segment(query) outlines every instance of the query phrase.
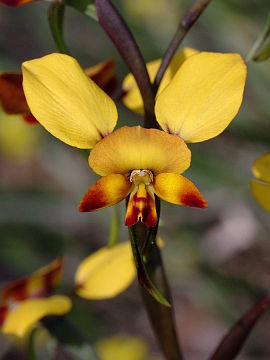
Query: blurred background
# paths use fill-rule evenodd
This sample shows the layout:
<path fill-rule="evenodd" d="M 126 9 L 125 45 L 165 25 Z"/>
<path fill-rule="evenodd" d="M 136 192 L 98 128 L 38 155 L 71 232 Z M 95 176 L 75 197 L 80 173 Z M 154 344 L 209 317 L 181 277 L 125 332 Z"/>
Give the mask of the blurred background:
<path fill-rule="evenodd" d="M 174 300 L 177 327 L 186 358 L 190 360 L 206 359 L 228 329 L 259 297 L 270 290 L 270 217 L 257 204 L 250 193 L 251 166 L 256 157 L 270 150 L 270 61 L 262 63 L 249 63 L 247 81 L 243 105 L 239 114 L 224 134 L 215 139 L 190 146 L 192 153 L 192 165 L 185 175 L 193 181 L 207 200 L 209 209 L 202 210 L 180 207 L 162 202 L 160 234 L 164 241 L 163 257 Z M 74 272 L 82 259 L 108 242 L 111 208 L 95 213 L 79 213 L 76 208 L 82 196 L 97 178 L 79 152 L 57 140 L 38 125 L 27 125 L 19 116 L 10 116 L 0 113 L 0 285 L 28 274 L 63 254 L 66 258 L 63 287 L 72 288 Z M 215 0 L 208 8 L 186 38 L 184 45 L 207 51 L 236 52 L 246 56 L 263 26 L 270 8 L 269 0 Z M 67 316 L 69 322 L 78 328 L 92 344 L 102 338 L 117 334 L 125 334 L 142 338 L 149 350 L 149 355 L 142 355 L 141 359 L 163 358 L 154 338 L 141 300 L 137 281 L 128 290 L 112 300 L 94 301 L 75 299 L 72 312 Z M 23 61 L 41 56 L 55 51 L 47 20 L 48 2 L 37 2 L 16 8 L 0 7 L 0 71 L 18 71 Z M 170 0 L 116 0 L 115 3 L 133 31 L 145 59 L 149 61 L 162 56 L 185 10 L 192 1 Z M 110 58 L 115 58 L 119 85 L 128 71 L 111 43 L 97 23 L 69 7 L 66 12 L 65 33 L 66 43 L 84 68 Z M 253 331 L 239 358 L 243 360 L 270 359 L 270 314 L 265 314 Z M 141 117 L 130 112 L 119 102 L 119 126 L 124 124 L 135 125 L 141 122 Z M 129 238 L 124 224 L 124 202 L 119 207 L 121 214 L 120 242 Z M 11 350 L 4 338 L 0 338 L 0 356 Z"/>

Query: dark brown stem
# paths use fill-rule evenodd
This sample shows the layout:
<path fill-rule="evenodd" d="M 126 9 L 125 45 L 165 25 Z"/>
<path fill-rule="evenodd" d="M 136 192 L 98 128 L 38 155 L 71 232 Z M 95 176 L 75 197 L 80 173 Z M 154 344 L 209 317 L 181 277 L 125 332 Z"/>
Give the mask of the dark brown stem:
<path fill-rule="evenodd" d="M 171 60 L 175 53 L 177 49 L 187 34 L 190 29 L 195 23 L 203 12 L 207 6 L 212 0 L 195 0 L 182 19 L 177 30 L 170 43 L 166 51 L 161 64 L 158 70 L 153 86 L 154 93 L 156 94 L 159 86 L 166 70 L 169 65 Z"/>
<path fill-rule="evenodd" d="M 239 352 L 242 348 L 248 336 L 255 325 L 260 318 L 265 312 L 268 308 L 270 303 L 270 296 L 266 295 L 254 305 L 237 321 L 229 331 L 227 335 L 226 334 L 212 356 L 208 360 L 231 360 L 235 359 Z"/>
<path fill-rule="evenodd" d="M 183 358 L 175 326 L 174 314 L 171 295 L 163 264 L 160 250 L 156 243 L 156 236 L 158 228 L 158 223 L 155 228 L 150 228 L 141 223 L 137 223 L 136 225 L 129 228 L 130 236 L 136 263 L 138 275 L 138 279 L 141 286 L 141 292 L 147 312 L 153 330 L 163 352 L 167 360 L 182 360 Z M 153 286 L 158 290 L 162 297 L 168 301 L 171 306 L 169 307 L 161 303 L 159 295 L 155 293 Z M 158 198 L 156 202 L 158 215 L 159 216 L 160 202 Z M 149 278 L 151 282 L 149 285 Z"/>
<path fill-rule="evenodd" d="M 181 360 L 183 357 L 176 330 L 173 309 L 172 298 L 163 265 L 160 250 L 155 242 L 148 247 L 145 263 L 148 273 L 154 283 L 162 294 L 170 303 L 171 307 L 167 307 L 158 302 L 142 287 L 141 291 L 143 298 L 153 330 L 158 340 L 166 359 L 171 360 Z"/>
<path fill-rule="evenodd" d="M 152 127 L 157 127 L 154 112 L 154 102 L 155 98 L 153 92 L 148 72 L 147 73 L 146 65 L 138 46 L 130 30 L 124 20 L 110 0 L 95 0 L 96 10 L 99 22 L 116 47 L 135 79 L 141 93 L 144 105 L 146 117 L 146 122 L 145 126 L 149 128 Z"/>

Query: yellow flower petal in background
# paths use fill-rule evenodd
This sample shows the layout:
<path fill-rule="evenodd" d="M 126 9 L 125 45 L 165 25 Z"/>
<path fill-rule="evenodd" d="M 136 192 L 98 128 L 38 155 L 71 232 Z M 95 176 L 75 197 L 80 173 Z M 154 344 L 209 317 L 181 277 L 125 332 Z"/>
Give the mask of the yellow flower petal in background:
<path fill-rule="evenodd" d="M 40 130 L 36 127 L 31 127 L 26 123 L 22 121 L 20 116 L 14 115 L 7 115 L 0 112 L 0 152 L 6 157 L 17 160 L 23 161 L 27 159 L 35 157 L 40 146 Z"/>
<path fill-rule="evenodd" d="M 28 104 L 31 112 L 38 120 L 50 133 L 64 142 L 70 145 L 81 148 L 90 149 L 104 136 L 111 132 L 115 127 L 117 120 L 117 111 L 114 103 L 109 96 L 104 93 L 86 74 L 75 59 L 67 55 L 59 54 L 55 53 L 44 57 L 23 63 L 22 69 L 23 73 L 23 87 Z"/>
<path fill-rule="evenodd" d="M 165 132 L 155 129 L 146 129 L 139 126 L 133 127 L 124 126 L 107 136 L 94 147 L 90 154 L 89 163 L 92 169 L 99 175 L 104 176 L 114 173 L 127 174 L 131 171 L 137 169 L 147 169 L 155 173 L 167 172 L 182 173 L 189 167 L 191 156 L 190 151 L 183 140 L 176 136 L 167 134 Z"/>
<path fill-rule="evenodd" d="M 144 113 L 142 98 L 138 87 L 132 74 L 130 72 L 125 78 L 122 85 L 123 89 L 126 94 L 123 98 L 123 104 L 131 110 L 136 112 L 140 114 Z M 174 56 L 164 75 L 164 76 L 158 90 L 158 94 L 167 86 L 172 79 L 179 68 L 186 59 L 191 56 L 197 53 L 196 49 L 188 48 L 184 48 L 183 50 Z M 153 82 L 158 70 L 161 63 L 161 58 L 147 63 L 147 68 L 151 82 Z"/>
<path fill-rule="evenodd" d="M 22 302 L 13 310 L 9 312 L 6 318 L 2 328 L 3 333 L 7 334 L 11 334 L 15 335 L 19 337 L 23 337 L 28 330 L 37 322 L 44 317 L 50 315 L 62 315 L 68 312 L 71 308 L 71 300 L 65 296 L 56 295 L 43 299 L 29 299 Z"/>
<path fill-rule="evenodd" d="M 157 246 L 161 249 L 164 248 L 165 244 L 165 242 L 158 234 L 156 238 L 156 242 Z"/>
<path fill-rule="evenodd" d="M 162 129 L 170 133 L 178 135 L 187 142 L 200 142 L 214 137 L 218 135 L 226 128 L 236 115 L 241 105 L 246 77 L 246 66 L 240 55 L 236 54 L 227 54 L 202 52 L 188 58 L 180 68 L 170 83 L 160 94 L 157 98 L 155 108 L 157 119 Z"/>
<path fill-rule="evenodd" d="M 103 247 L 82 261 L 77 270 L 75 277 L 75 283 L 77 288 L 76 292 L 80 296 L 87 299 L 103 299 L 115 297 L 129 286 L 136 276 L 136 272 L 135 265 L 133 261 L 131 246 L 129 242 L 124 242 L 111 247 Z"/>
<path fill-rule="evenodd" d="M 101 360 L 149 360 L 149 350 L 147 345 L 144 341 L 139 338 L 125 335 L 117 335 L 111 337 L 102 339 L 95 345 L 96 351 Z"/>
<path fill-rule="evenodd" d="M 270 183 L 263 183 L 255 180 L 251 180 L 250 183 L 252 193 L 255 198 L 261 207 L 262 206 L 266 211 L 270 212 Z"/>
<path fill-rule="evenodd" d="M 270 183 L 270 153 L 268 153 L 261 156 L 254 161 L 252 168 L 253 175 L 257 178 L 266 182 Z"/>
<path fill-rule="evenodd" d="M 203 208 L 207 207 L 206 201 L 192 182 L 183 176 L 177 174 L 169 173 L 162 173 L 155 177 L 153 186 L 156 194 L 162 199 L 168 202 L 179 205 L 195 207 Z"/>
<path fill-rule="evenodd" d="M 83 212 L 87 212 L 99 210 L 113 205 L 121 201 L 128 196 L 131 188 L 131 184 L 129 180 L 126 176 L 119 174 L 111 174 L 102 178 L 93 185 L 84 196 L 79 206 L 79 211 Z"/>

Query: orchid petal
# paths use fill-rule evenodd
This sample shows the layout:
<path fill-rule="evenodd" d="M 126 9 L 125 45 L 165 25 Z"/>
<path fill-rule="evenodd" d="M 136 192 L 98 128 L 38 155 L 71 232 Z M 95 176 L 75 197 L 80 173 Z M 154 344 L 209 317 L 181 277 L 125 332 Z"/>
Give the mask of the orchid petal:
<path fill-rule="evenodd" d="M 82 261 L 77 270 L 75 277 L 75 281 L 77 289 L 76 291 L 79 296 L 88 299 L 104 299 L 114 297 L 125 290 L 129 286 L 136 276 L 136 270 L 133 259 L 130 243 L 128 241 L 109 247 L 104 247 L 92 254 Z"/>
<path fill-rule="evenodd" d="M 53 135 L 68 144 L 76 147 L 88 149 L 91 148 L 106 135 L 113 131 L 117 121 L 117 111 L 114 103 L 109 96 L 104 93 L 86 74 L 75 59 L 67 55 L 54 53 L 31 61 L 24 62 L 22 67 L 23 75 L 23 88 L 31 112 L 44 127 Z"/>
<path fill-rule="evenodd" d="M 133 127 L 129 127 L 125 126 L 108 135 L 93 148 L 90 154 L 89 161 L 90 167 L 99 175 L 104 176 L 113 173 L 124 174 L 128 175 L 132 170 L 139 169 L 147 169 L 155 173 L 168 172 L 183 173 L 190 165 L 191 154 L 184 141 L 177 136 L 166 134 L 165 132 L 155 129 L 146 129 L 139 126 Z"/>
<path fill-rule="evenodd" d="M 8 313 L 6 317 L 1 331 L 5 334 L 11 334 L 15 335 L 19 337 L 23 337 L 26 333 L 33 325 L 44 317 L 50 315 L 62 315 L 68 312 L 71 308 L 71 301 L 67 296 L 56 295 L 51 297 L 43 299 L 28 299 L 22 302 L 13 310 Z"/>
<path fill-rule="evenodd" d="M 188 206 L 202 208 L 206 208 L 207 204 L 205 200 L 193 183 L 185 177 L 181 175 L 170 173 L 162 173 L 155 177 L 153 185 L 155 193 L 162 199 L 168 202 L 175 204 L 184 206 Z"/>
<path fill-rule="evenodd" d="M 230 123 L 236 115 L 241 105 L 246 77 L 246 66 L 240 55 L 236 54 L 227 54 L 202 52 L 188 58 L 180 68 L 169 85 L 160 93 L 156 100 L 155 110 L 158 122 L 162 129 L 172 134 L 177 134 L 187 142 L 200 142 L 214 137 L 220 134 Z"/>
<path fill-rule="evenodd" d="M 84 212 L 89 212 L 99 210 L 113 205 L 121 201 L 128 196 L 131 186 L 130 182 L 126 176 L 119 174 L 111 174 L 102 178 L 93 185 L 84 196 L 81 201 L 79 207 L 79 211 Z"/>

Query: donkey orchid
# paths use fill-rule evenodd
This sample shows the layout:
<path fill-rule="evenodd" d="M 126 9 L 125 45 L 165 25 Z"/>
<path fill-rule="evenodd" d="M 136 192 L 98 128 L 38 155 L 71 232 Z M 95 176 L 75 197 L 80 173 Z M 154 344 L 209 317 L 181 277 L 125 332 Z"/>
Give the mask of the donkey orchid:
<path fill-rule="evenodd" d="M 89 158 L 89 165 L 101 178 L 84 196 L 79 207 L 79 211 L 93 211 L 107 207 L 117 203 L 129 196 L 125 222 L 128 227 L 140 221 L 153 228 L 157 222 L 157 215 L 155 205 L 155 194 L 162 199 L 172 203 L 203 208 L 207 206 L 206 201 L 192 182 L 181 175 L 190 165 L 191 154 L 185 142 L 198 142 L 217 136 L 226 128 L 238 112 L 242 99 L 246 75 L 246 67 L 240 55 L 201 52 L 190 57 L 184 62 L 167 87 L 157 96 L 155 109 L 157 120 L 163 130 L 141 128 L 141 127 L 123 127 L 113 132 L 117 122 L 117 112 L 115 104 L 95 83 L 88 78 L 75 59 L 67 55 L 53 54 L 23 63 L 23 88 L 31 112 L 49 132 L 67 144 L 81 148 L 92 149 Z"/>

